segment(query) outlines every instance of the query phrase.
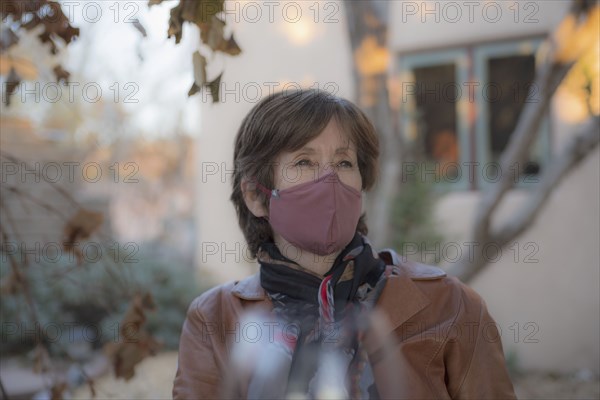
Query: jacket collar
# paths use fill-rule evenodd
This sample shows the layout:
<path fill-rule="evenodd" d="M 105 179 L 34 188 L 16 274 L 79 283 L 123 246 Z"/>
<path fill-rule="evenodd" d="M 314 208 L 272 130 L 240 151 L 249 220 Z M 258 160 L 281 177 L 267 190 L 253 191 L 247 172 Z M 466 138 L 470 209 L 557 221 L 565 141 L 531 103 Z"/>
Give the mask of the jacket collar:
<path fill-rule="evenodd" d="M 246 300 L 250 300 L 259 301 L 267 299 L 266 292 L 262 287 L 260 283 L 260 273 L 258 272 L 237 282 L 232 289 L 232 294 L 241 299 Z"/>
<path fill-rule="evenodd" d="M 380 309 L 388 319 L 389 324 L 386 329 L 387 333 L 397 328 L 413 316 L 425 308 L 431 302 L 421 289 L 414 283 L 410 273 L 406 268 L 400 268 L 401 273 L 397 276 L 391 276 L 388 280 L 384 289 L 377 303 L 376 308 Z M 265 291 L 260 284 L 260 276 L 258 272 L 236 283 L 232 289 L 232 294 L 240 299 L 254 301 L 263 301 L 268 299 Z"/>
<path fill-rule="evenodd" d="M 375 309 L 379 309 L 387 318 L 388 326 L 384 329 L 387 333 L 391 332 L 428 306 L 432 302 L 416 284 L 404 268 L 400 268 L 400 275 L 388 277 L 386 284 L 376 304 Z"/>

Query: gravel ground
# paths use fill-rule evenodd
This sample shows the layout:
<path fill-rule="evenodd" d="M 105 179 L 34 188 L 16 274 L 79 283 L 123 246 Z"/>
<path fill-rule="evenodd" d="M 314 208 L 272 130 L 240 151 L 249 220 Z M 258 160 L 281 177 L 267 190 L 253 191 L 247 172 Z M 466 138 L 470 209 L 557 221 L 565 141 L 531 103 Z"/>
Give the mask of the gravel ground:
<path fill-rule="evenodd" d="M 134 378 L 127 382 L 121 379 L 115 379 L 110 373 L 98 379 L 95 384 L 98 399 L 171 399 L 171 390 L 176 368 L 177 358 L 177 352 L 167 352 L 145 359 L 136 369 L 136 374 Z M 600 383 L 599 378 L 588 373 L 569 376 L 562 376 L 545 373 L 529 373 L 514 379 L 515 389 L 519 399 L 541 399 L 545 400 L 554 399 L 600 399 Z M 82 399 L 91 398 L 90 391 L 86 386 L 73 393 L 73 399 Z"/>
<path fill-rule="evenodd" d="M 520 377 L 513 380 L 516 392 L 519 399 L 542 399 L 546 400 L 555 399 L 563 399 L 576 400 L 574 399 L 596 400 L 600 399 L 600 381 L 598 376 L 595 377 L 590 374 L 564 376 L 548 373 L 542 373 L 538 372 L 525 374 Z"/>
<path fill-rule="evenodd" d="M 127 381 L 123 379 L 116 379 L 111 372 L 95 381 L 96 399 L 172 399 L 172 389 L 177 363 L 177 352 L 165 352 L 144 360 L 137 366 L 135 375 L 131 380 Z M 91 399 L 91 393 L 89 387 L 83 386 L 73 393 L 73 399 Z"/>

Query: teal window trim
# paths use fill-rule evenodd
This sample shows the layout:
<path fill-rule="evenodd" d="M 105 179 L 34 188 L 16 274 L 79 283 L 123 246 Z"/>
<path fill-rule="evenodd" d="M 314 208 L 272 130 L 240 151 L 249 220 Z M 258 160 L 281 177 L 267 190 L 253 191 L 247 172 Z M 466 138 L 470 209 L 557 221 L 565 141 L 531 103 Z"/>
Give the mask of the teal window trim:
<path fill-rule="evenodd" d="M 410 74 L 415 68 L 426 67 L 448 64 L 455 64 L 455 81 L 457 85 L 462 91 L 456 104 L 457 122 L 457 132 L 459 151 L 459 163 L 460 173 L 459 178 L 452 182 L 439 182 L 434 187 L 436 191 L 461 190 L 469 189 L 470 185 L 467 164 L 471 157 L 471 142 L 469 139 L 468 116 L 468 107 L 464 103 L 468 102 L 468 96 L 465 84 L 469 78 L 469 59 L 467 50 L 462 48 L 415 54 L 403 55 L 398 55 L 397 62 L 398 67 L 397 72 L 401 78 Z M 399 125 L 402 129 L 401 134 L 405 135 L 410 129 L 410 124 L 414 123 L 408 114 L 406 105 L 401 101 L 401 110 L 399 114 Z"/>
<path fill-rule="evenodd" d="M 536 38 L 530 39 L 499 43 L 481 45 L 473 48 L 474 78 L 481 85 L 479 89 L 489 82 L 487 63 L 490 58 L 517 55 L 534 55 L 541 44 L 543 39 Z M 489 122 L 490 117 L 488 108 L 483 95 L 483 90 L 475 90 L 475 103 L 479 112 L 475 122 L 475 134 L 476 160 L 479 164 L 476 173 L 478 189 L 484 190 L 494 183 L 491 179 L 486 179 L 486 174 L 482 169 L 491 162 Z M 540 160 L 540 173 L 543 173 L 544 169 L 548 164 L 551 155 L 549 118 L 546 112 L 541 124 L 540 130 L 532 148 L 532 153 L 537 154 Z M 515 178 L 514 187 L 525 188 L 539 181 L 539 176 L 520 176 L 516 179 L 516 170 L 511 171 L 500 171 L 504 173 L 511 173 Z M 531 96 L 531 101 L 539 101 L 534 92 Z M 518 166 L 519 169 L 525 166 Z"/>
<path fill-rule="evenodd" d="M 434 186 L 435 190 L 443 192 L 450 190 L 486 190 L 493 182 L 484 178 L 483 167 L 490 162 L 491 158 L 488 108 L 483 97 L 482 87 L 488 82 L 487 62 L 489 58 L 516 55 L 535 54 L 543 41 L 543 37 L 538 36 L 530 38 L 496 42 L 489 42 L 446 49 L 404 54 L 399 52 L 396 57 L 396 75 L 402 78 L 411 74 L 414 69 L 453 63 L 455 65 L 456 83 L 463 90 L 456 107 L 457 117 L 457 132 L 459 143 L 459 160 L 461 171 L 460 179 L 453 183 L 441 182 Z M 542 121 L 537 138 L 531 152 L 539 158 L 541 175 L 551 159 L 551 129 L 549 116 L 547 112 Z M 399 124 L 402 130 L 401 134 L 406 135 L 410 130 L 413 121 L 407 111 L 407 105 L 401 101 Z M 540 176 L 520 176 L 513 186 L 517 188 L 526 188 L 537 183 Z M 470 105 L 467 82 L 481 84 L 474 91 L 474 101 Z M 473 106 L 477 113 L 472 127 L 469 126 L 469 112 Z M 475 171 L 468 170 L 470 165 L 476 165 Z M 469 178 L 471 173 L 475 174 L 473 183 Z M 507 172 L 515 175 L 515 170 Z M 532 99 L 536 99 L 535 94 Z"/>

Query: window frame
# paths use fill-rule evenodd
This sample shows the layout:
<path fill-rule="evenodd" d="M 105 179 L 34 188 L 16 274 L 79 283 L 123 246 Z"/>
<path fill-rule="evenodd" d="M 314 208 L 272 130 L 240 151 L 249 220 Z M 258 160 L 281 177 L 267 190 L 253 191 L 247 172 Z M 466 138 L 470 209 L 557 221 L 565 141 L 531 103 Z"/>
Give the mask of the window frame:
<path fill-rule="evenodd" d="M 473 52 L 473 65 L 474 79 L 482 84 L 489 82 L 487 63 L 490 58 L 517 55 L 535 55 L 543 41 L 540 37 L 513 41 L 487 44 L 474 47 Z M 483 90 L 476 90 L 475 101 L 479 114 L 475 121 L 475 144 L 476 158 L 480 163 L 479 167 L 491 162 L 492 157 L 490 148 L 489 115 L 487 104 L 483 98 Z M 548 112 L 542 119 L 537 137 L 530 151 L 540 153 L 540 169 L 542 173 L 550 158 L 550 141 Z M 537 183 L 539 175 L 530 177 L 520 175 L 513 187 L 522 188 Z M 483 191 L 494 183 L 485 179 L 482 172 L 479 168 L 476 175 L 477 179 L 476 186 Z M 536 101 L 536 96 L 532 95 L 531 101 Z M 521 169 L 525 166 L 517 166 Z M 536 59 L 536 70 L 538 65 Z"/>
<path fill-rule="evenodd" d="M 455 67 L 455 81 L 462 93 L 456 104 L 457 135 L 459 148 L 459 163 L 461 170 L 460 178 L 455 181 L 445 182 L 437 182 L 434 186 L 435 191 L 476 190 L 487 190 L 494 182 L 484 178 L 482 168 L 491 163 L 490 135 L 488 120 L 489 116 L 487 103 L 483 98 L 482 88 L 488 81 L 487 62 L 489 58 L 516 55 L 535 55 L 544 40 L 544 36 L 533 35 L 523 38 L 477 43 L 449 48 L 396 53 L 396 75 L 403 79 L 408 76 L 414 76 L 414 69 L 453 63 Z M 547 111 L 542 119 L 540 130 L 531 151 L 539 154 L 541 175 L 551 159 L 551 130 L 549 114 Z M 415 122 L 409 115 L 406 102 L 400 99 L 399 125 L 402 135 L 406 136 Z M 521 175 L 513 188 L 526 188 L 539 182 L 539 176 L 525 176 Z M 473 102 L 469 101 L 469 89 L 465 83 L 480 83 L 474 90 Z M 471 113 L 476 114 L 474 121 L 469 121 Z"/>
<path fill-rule="evenodd" d="M 468 82 L 468 68 L 460 68 L 468 65 L 469 59 L 467 50 L 463 48 L 450 49 L 432 52 L 427 52 L 405 55 L 400 54 L 398 60 L 399 69 L 401 78 L 409 74 L 414 76 L 413 70 L 417 68 L 443 65 L 453 63 L 455 66 L 455 81 L 462 90 L 461 82 Z M 462 172 L 456 182 L 437 182 L 435 186 L 441 190 L 450 189 L 469 189 L 468 175 L 466 176 L 464 172 L 465 163 L 470 159 L 471 149 L 471 141 L 469 138 L 469 131 L 465 113 L 469 111 L 462 103 L 466 100 L 461 95 L 459 99 L 456 103 L 456 125 L 459 150 L 459 164 Z M 400 121 L 403 136 L 410 130 L 410 125 L 415 122 L 410 118 L 406 112 L 406 105 L 401 100 Z"/>

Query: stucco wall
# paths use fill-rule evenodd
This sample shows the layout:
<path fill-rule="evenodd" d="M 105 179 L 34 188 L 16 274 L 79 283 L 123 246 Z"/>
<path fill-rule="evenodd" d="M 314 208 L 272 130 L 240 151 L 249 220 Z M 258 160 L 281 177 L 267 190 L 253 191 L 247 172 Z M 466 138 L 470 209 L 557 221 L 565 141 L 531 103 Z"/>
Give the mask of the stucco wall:
<path fill-rule="evenodd" d="M 501 39 L 545 33 L 559 22 L 572 3 L 568 0 L 544 1 L 487 1 L 390 1 L 391 12 L 390 35 L 390 48 L 399 52 L 411 51 L 459 45 L 476 42 Z"/>
<path fill-rule="evenodd" d="M 600 237 L 600 190 L 598 179 L 600 168 L 600 150 L 596 150 L 556 188 L 531 228 L 514 240 L 515 244 L 504 250 L 497 261 L 490 250 L 490 258 L 495 260 L 469 284 L 484 297 L 501 330 L 505 351 L 515 351 L 520 365 L 524 368 L 570 371 L 585 368 L 599 373 L 600 347 L 600 253 L 599 249 Z M 436 213 L 439 229 L 458 243 L 468 240 L 468 231 L 480 196 L 479 192 L 455 192 L 443 198 L 437 206 Z M 509 216 L 528 198 L 526 189 L 510 192 L 503 202 L 495 218 L 496 224 Z"/>

